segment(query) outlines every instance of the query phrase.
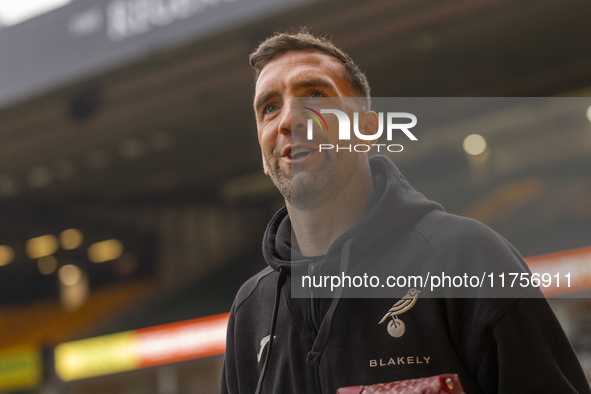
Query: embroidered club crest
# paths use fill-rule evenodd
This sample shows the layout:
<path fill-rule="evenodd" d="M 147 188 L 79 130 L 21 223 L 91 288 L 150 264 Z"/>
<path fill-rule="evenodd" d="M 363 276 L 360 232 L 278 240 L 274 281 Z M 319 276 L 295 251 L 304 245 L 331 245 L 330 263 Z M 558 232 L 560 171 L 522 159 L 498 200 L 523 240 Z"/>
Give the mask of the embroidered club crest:
<path fill-rule="evenodd" d="M 388 323 L 387 330 L 392 337 L 398 338 L 405 334 L 405 323 L 397 316 L 411 309 L 415 304 L 417 300 L 419 291 L 413 288 L 408 291 L 406 295 L 391 307 L 378 324 L 381 324 L 389 318 L 393 319 Z"/>

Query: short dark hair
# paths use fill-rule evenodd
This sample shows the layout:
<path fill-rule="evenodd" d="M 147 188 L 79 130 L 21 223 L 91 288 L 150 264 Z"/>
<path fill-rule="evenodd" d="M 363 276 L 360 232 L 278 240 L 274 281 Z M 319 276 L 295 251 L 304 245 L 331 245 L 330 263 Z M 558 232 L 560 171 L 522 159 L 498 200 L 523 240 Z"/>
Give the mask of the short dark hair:
<path fill-rule="evenodd" d="M 290 51 L 307 50 L 318 50 L 336 58 L 344 65 L 345 71 L 344 79 L 349 85 L 354 93 L 360 97 L 364 97 L 368 108 L 370 107 L 370 87 L 365 75 L 353 61 L 350 56 L 337 47 L 328 39 L 324 37 L 318 37 L 311 34 L 305 28 L 295 33 L 277 33 L 261 42 L 254 52 L 250 54 L 249 61 L 255 72 L 255 81 L 258 80 L 260 74 L 263 68 L 270 62 L 276 58 Z"/>

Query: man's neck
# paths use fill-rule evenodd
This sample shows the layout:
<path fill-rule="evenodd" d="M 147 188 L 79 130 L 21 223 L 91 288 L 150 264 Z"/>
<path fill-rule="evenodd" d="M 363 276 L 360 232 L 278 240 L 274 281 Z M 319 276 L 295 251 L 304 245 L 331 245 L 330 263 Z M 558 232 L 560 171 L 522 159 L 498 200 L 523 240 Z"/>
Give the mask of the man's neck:
<path fill-rule="evenodd" d="M 358 181 L 352 182 L 335 198 L 313 209 L 299 209 L 287 204 L 291 222 L 301 254 L 305 256 L 318 256 L 326 254 L 331 245 L 343 234 L 356 225 L 363 217 L 365 213 L 374 188 L 370 171 Z"/>

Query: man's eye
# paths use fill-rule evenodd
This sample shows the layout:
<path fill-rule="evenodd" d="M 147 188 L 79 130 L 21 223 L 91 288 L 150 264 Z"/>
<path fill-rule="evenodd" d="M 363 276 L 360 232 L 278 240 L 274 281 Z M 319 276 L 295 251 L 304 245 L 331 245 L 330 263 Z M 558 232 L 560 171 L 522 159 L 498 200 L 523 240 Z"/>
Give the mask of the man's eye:
<path fill-rule="evenodd" d="M 310 95 L 311 98 L 316 98 L 323 97 L 325 96 L 321 93 L 316 91 L 317 92 L 312 92 Z"/>
<path fill-rule="evenodd" d="M 272 104 L 265 107 L 264 113 L 271 113 L 277 110 L 277 106 Z"/>

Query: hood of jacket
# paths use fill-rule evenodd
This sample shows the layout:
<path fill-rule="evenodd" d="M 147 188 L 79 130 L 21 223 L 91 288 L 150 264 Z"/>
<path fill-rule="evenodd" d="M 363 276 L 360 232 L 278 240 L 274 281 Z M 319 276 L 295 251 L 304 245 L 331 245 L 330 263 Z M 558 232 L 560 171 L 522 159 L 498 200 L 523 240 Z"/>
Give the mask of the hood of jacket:
<path fill-rule="evenodd" d="M 325 258 L 326 261 L 340 261 L 343 247 L 346 243 L 352 259 L 365 254 L 372 244 L 381 238 L 390 236 L 394 233 L 410 226 L 425 214 L 433 210 L 444 210 L 440 205 L 428 199 L 412 187 L 388 157 L 382 156 L 375 156 L 369 159 L 374 186 L 374 190 L 367 208 L 365 216 L 353 227 L 339 237 L 330 247 Z M 263 251 L 266 261 L 274 270 L 278 271 L 282 268 L 289 273 L 293 264 L 308 264 L 310 259 L 301 255 L 297 247 L 292 247 L 292 237 L 291 223 L 287 210 L 284 206 L 275 215 L 268 226 L 263 239 Z"/>

